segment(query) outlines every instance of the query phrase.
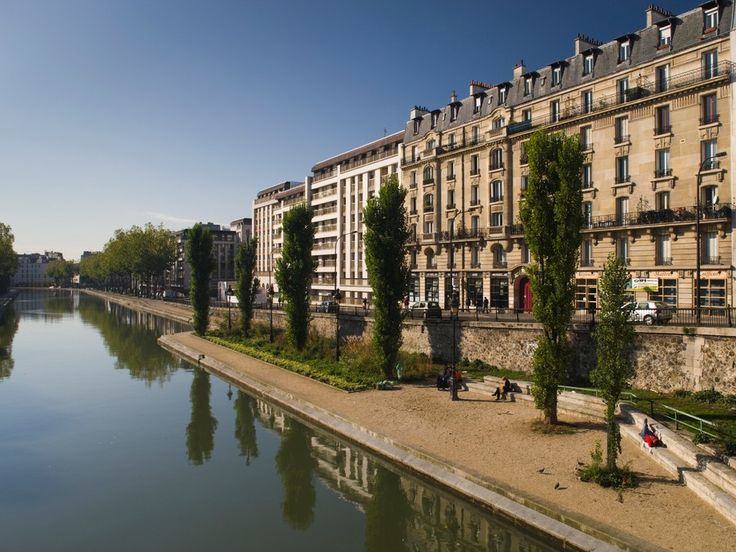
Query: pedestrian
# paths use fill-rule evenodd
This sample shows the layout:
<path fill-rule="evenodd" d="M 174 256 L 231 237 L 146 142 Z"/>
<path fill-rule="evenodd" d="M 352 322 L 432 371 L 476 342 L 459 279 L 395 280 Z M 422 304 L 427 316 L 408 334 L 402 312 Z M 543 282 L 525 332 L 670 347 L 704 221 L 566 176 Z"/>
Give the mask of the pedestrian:
<path fill-rule="evenodd" d="M 487 297 L 485 297 L 483 301 L 483 307 L 484 313 L 488 313 L 489 311 L 489 301 Z"/>
<path fill-rule="evenodd" d="M 367 315 L 368 304 L 368 302 L 367 298 L 364 297 L 363 300 L 363 305 L 364 311 Z"/>
<path fill-rule="evenodd" d="M 455 369 L 454 375 L 453 375 L 456 383 L 454 384 L 458 387 L 456 388 L 461 388 L 465 391 L 469 391 L 469 389 L 463 378 L 462 373 L 459 369 Z"/>

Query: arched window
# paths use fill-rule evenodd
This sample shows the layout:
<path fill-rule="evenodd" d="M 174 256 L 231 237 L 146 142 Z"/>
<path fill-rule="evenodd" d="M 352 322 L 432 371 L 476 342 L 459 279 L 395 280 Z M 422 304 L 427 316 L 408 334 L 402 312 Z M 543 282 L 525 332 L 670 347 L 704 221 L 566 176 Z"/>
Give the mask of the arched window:
<path fill-rule="evenodd" d="M 433 194 L 431 193 L 426 193 L 424 196 L 423 202 L 424 208 L 424 212 L 433 212 L 434 208 Z"/>
<path fill-rule="evenodd" d="M 423 171 L 423 184 L 432 183 L 434 180 L 433 174 L 433 170 L 432 166 L 426 166 Z"/>
<path fill-rule="evenodd" d="M 436 257 L 433 250 L 429 249 L 426 253 L 427 268 L 436 268 L 437 264 Z"/>

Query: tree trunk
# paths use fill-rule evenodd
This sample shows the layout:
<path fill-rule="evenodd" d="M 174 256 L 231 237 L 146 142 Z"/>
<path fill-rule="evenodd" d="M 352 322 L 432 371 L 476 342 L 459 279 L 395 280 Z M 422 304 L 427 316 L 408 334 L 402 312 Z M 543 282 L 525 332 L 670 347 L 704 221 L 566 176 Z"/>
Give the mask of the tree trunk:
<path fill-rule="evenodd" d="M 615 410 L 617 401 L 611 400 L 606 404 L 607 440 L 607 471 L 615 471 L 617 467 L 616 463 L 617 459 L 619 442 L 618 435 L 618 427 L 615 420 Z"/>
<path fill-rule="evenodd" d="M 543 410 L 544 417 L 543 422 L 547 425 L 556 425 L 558 422 L 558 417 L 557 408 L 558 404 L 557 395 L 557 391 L 555 387 L 555 390 L 548 396 L 545 407 Z"/>

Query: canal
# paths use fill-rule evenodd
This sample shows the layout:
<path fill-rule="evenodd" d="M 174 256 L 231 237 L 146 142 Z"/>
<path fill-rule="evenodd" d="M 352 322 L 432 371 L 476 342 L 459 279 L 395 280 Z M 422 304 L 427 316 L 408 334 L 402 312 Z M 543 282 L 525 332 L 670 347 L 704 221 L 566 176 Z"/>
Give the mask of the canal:
<path fill-rule="evenodd" d="M 21 292 L 0 326 L 0 547 L 1 551 L 160 550 L 440 551 L 463 550 L 524 552 L 553 550 L 543 538 L 522 532 L 519 528 L 385 464 L 323 432 L 311 429 L 278 409 L 169 354 L 157 345 L 157 336 L 186 329 L 179 324 L 74 292 Z"/>

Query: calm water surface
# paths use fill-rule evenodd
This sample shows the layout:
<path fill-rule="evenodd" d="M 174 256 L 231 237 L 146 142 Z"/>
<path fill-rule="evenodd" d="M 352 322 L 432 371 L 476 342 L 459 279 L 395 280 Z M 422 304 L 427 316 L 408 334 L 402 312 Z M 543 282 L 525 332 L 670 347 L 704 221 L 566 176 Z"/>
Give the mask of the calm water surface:
<path fill-rule="evenodd" d="M 542 541 L 394 469 L 322 432 L 314 431 L 277 409 L 172 356 L 155 343 L 159 335 L 183 330 L 182 325 L 74 293 L 22 292 L 0 328 L 0 551 L 157 550 L 312 550 L 421 551 L 444 550 L 532 551 L 552 549 Z"/>

